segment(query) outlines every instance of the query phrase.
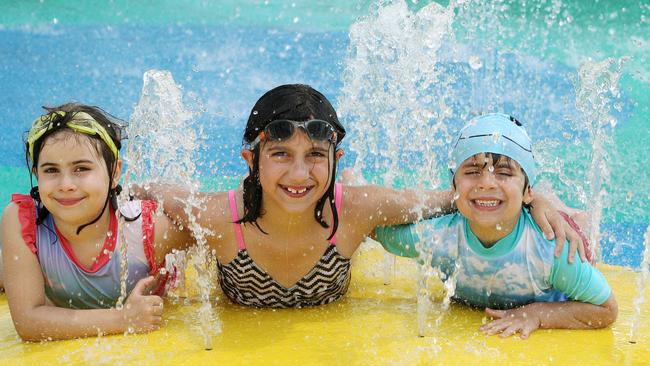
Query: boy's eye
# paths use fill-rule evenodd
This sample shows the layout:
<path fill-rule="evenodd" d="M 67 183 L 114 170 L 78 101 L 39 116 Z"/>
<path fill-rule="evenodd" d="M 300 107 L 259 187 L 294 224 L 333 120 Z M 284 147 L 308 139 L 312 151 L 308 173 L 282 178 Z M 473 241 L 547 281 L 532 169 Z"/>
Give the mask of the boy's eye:
<path fill-rule="evenodd" d="M 319 151 L 313 151 L 309 153 L 310 158 L 311 157 L 317 157 L 317 158 L 321 157 L 325 157 L 326 155 L 323 153 Z"/>
<path fill-rule="evenodd" d="M 48 167 L 43 170 L 44 173 L 49 174 L 57 173 L 58 171 L 58 169 L 52 167 Z"/>

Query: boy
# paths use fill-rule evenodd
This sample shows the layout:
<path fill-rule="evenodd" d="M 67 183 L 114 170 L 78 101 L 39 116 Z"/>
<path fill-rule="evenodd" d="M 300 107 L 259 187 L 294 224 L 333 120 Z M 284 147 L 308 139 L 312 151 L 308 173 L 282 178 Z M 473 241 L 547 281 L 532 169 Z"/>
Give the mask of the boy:
<path fill-rule="evenodd" d="M 538 328 L 558 328 L 587 329 L 607 327 L 617 318 L 617 305 L 612 292 L 601 273 L 589 264 L 575 259 L 571 265 L 567 260 L 567 247 L 559 259 L 553 256 L 554 242 L 547 240 L 528 212 L 528 205 L 533 199 L 532 185 L 537 177 L 530 139 L 517 119 L 501 114 L 489 114 L 472 119 L 461 131 L 454 144 L 450 166 L 457 213 L 427 220 L 417 225 L 407 225 L 377 229 L 377 240 L 391 253 L 402 256 L 419 257 L 416 245 L 422 239 L 422 244 L 431 247 L 433 257 L 431 265 L 439 268 L 447 278 L 457 270 L 455 300 L 473 306 L 486 308 L 486 313 L 495 320 L 480 329 L 490 335 L 500 333 L 503 338 L 519 332 L 523 339 Z"/>

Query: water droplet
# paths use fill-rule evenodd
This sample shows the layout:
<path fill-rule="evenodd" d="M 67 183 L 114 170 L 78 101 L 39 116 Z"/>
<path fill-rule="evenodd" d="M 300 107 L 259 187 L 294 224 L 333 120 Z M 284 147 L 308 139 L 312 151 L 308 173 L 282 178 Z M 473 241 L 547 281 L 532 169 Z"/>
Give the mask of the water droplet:
<path fill-rule="evenodd" d="M 629 202 L 632 200 L 633 196 L 633 192 L 629 191 L 628 193 L 627 191 L 626 197 L 626 201 Z"/>
<path fill-rule="evenodd" d="M 259 112 L 256 110 L 255 110 L 251 113 L 254 115 L 258 115 Z"/>
<path fill-rule="evenodd" d="M 53 25 L 54 23 L 55 25 L 59 23 L 59 22 L 58 18 L 53 18 L 52 21 Z"/>
<path fill-rule="evenodd" d="M 501 231 L 502 230 L 502 226 L 500 224 L 496 224 L 496 229 L 497 231 Z"/>
<path fill-rule="evenodd" d="M 294 16 L 293 21 L 294 24 L 299 22 L 299 17 L 295 17 Z"/>
<path fill-rule="evenodd" d="M 477 70 L 481 68 L 483 66 L 482 61 L 479 56 L 473 55 L 474 56 L 470 56 L 468 61 L 469 65 L 473 70 Z"/>
<path fill-rule="evenodd" d="M 460 198 L 460 194 L 459 193 L 455 193 L 452 199 L 454 201 L 458 200 Z"/>
<path fill-rule="evenodd" d="M 491 164 L 488 168 L 488 170 L 490 173 L 494 172 L 494 166 L 492 165 Z"/>
<path fill-rule="evenodd" d="M 498 133 L 494 133 L 493 135 L 492 133 L 492 138 L 494 143 L 497 143 L 501 135 Z"/>

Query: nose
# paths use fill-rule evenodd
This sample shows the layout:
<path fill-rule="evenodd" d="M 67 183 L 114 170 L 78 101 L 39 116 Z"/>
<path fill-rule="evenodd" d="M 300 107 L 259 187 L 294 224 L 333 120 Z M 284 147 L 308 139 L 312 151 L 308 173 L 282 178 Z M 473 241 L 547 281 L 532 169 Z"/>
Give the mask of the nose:
<path fill-rule="evenodd" d="M 484 190 L 488 190 L 494 188 L 496 185 L 496 178 L 492 168 L 492 171 L 490 171 L 491 166 L 487 167 L 485 167 L 481 172 L 480 177 L 478 183 L 478 188 Z"/>
<path fill-rule="evenodd" d="M 309 178 L 310 172 L 312 165 L 308 163 L 305 159 L 295 159 L 291 167 L 289 174 L 290 179 L 294 182 L 299 183 L 303 182 Z"/>
<path fill-rule="evenodd" d="M 62 174 L 59 183 L 59 190 L 62 191 L 72 191 L 76 190 L 76 185 L 75 178 L 73 175 L 69 174 Z"/>

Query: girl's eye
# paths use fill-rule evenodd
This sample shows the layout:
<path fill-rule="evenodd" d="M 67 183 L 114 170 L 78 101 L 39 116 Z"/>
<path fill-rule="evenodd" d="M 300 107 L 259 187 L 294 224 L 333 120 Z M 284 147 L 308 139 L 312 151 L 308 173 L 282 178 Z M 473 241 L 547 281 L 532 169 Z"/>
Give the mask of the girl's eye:
<path fill-rule="evenodd" d="M 476 169 L 471 169 L 473 170 L 466 170 L 465 173 L 467 175 L 476 175 L 480 174 L 480 171 Z"/>
<path fill-rule="evenodd" d="M 91 170 L 89 167 L 83 166 L 77 166 L 79 167 L 75 167 L 74 171 L 77 172 L 83 172 Z"/>
<path fill-rule="evenodd" d="M 44 169 L 44 171 L 43 172 L 47 174 L 53 174 L 58 172 L 58 169 L 51 167 Z"/>
<path fill-rule="evenodd" d="M 326 155 L 324 153 L 317 151 L 313 151 L 309 153 L 309 156 L 312 157 L 320 158 L 323 157 L 323 159 Z"/>
<path fill-rule="evenodd" d="M 289 155 L 286 152 L 282 151 L 276 151 L 271 154 L 272 157 L 285 157 Z"/>

